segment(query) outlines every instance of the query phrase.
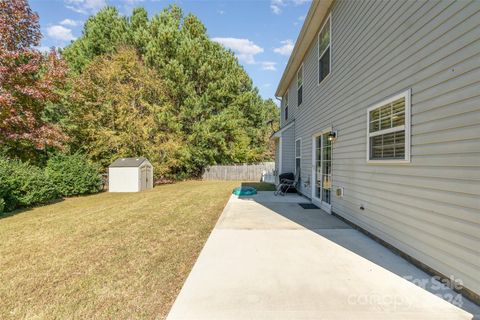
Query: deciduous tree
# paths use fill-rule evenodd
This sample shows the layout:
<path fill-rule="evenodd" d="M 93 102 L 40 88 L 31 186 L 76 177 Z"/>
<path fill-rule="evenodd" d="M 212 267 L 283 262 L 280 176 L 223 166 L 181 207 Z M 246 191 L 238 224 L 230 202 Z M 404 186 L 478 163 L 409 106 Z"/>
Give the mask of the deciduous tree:
<path fill-rule="evenodd" d="M 4 148 L 10 148 L 15 155 L 22 157 L 22 153 L 34 148 L 41 149 L 48 145 L 60 148 L 67 137 L 57 127 L 42 120 L 42 112 L 49 103 L 57 102 L 60 97 L 57 90 L 63 86 L 66 70 L 65 64 L 54 50 L 47 54 L 43 54 L 32 47 L 38 45 L 41 37 L 38 20 L 38 15 L 32 11 L 25 0 L 0 1 L 0 142 Z"/>
<path fill-rule="evenodd" d="M 178 122 L 170 112 L 171 106 L 163 83 L 160 76 L 152 69 L 146 67 L 133 48 L 124 47 L 118 49 L 116 53 L 112 53 L 97 57 L 88 66 L 83 73 L 75 78 L 72 93 L 73 100 L 69 124 L 73 147 L 86 153 L 89 158 L 105 167 L 118 157 L 133 157 L 141 155 L 148 157 L 154 165 L 157 175 L 165 176 L 172 172 L 181 160 L 181 149 L 184 145 L 181 141 L 177 126 Z"/>

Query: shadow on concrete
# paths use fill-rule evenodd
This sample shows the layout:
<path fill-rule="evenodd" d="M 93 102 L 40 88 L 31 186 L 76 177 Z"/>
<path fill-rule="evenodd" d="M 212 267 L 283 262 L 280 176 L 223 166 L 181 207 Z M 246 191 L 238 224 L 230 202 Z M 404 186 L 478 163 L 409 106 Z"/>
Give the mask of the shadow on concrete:
<path fill-rule="evenodd" d="M 368 260 L 427 291 L 439 297 L 455 306 L 464 310 L 473 315 L 472 319 L 480 320 L 480 306 L 468 299 L 460 293 L 454 291 L 446 285 L 440 282 L 439 278 L 432 276 L 421 270 L 394 252 L 359 231 L 352 228 L 340 219 L 319 209 L 303 209 L 298 203 L 311 201 L 303 196 L 290 194 L 283 196 L 276 196 L 261 192 L 258 196 L 242 197 L 238 199 L 254 201 L 280 217 L 285 218 L 297 225 L 307 229 L 363 258 Z"/>

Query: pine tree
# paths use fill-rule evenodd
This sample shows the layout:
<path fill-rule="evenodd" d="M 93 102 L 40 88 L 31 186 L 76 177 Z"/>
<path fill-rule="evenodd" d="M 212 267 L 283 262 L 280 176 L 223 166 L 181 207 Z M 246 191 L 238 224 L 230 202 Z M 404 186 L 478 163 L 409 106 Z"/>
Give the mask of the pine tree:
<path fill-rule="evenodd" d="M 182 146 L 180 160 L 170 173 L 178 177 L 191 176 L 198 176 L 206 165 L 263 161 L 271 158 L 269 138 L 271 128 L 268 122 L 277 119 L 278 109 L 272 101 L 263 101 L 248 75 L 238 62 L 233 53 L 209 38 L 205 27 L 198 18 L 191 14 L 184 16 L 182 10 L 177 6 L 171 6 L 149 19 L 144 9 L 135 9 L 131 17 L 121 17 L 114 8 L 104 9 L 86 23 L 82 37 L 64 50 L 64 55 L 76 73 L 83 73 L 97 56 L 111 53 L 126 45 L 135 49 L 141 60 L 160 77 L 169 101 L 169 107 L 160 111 L 167 113 L 175 128 L 176 142 Z M 101 101 L 108 105 L 108 101 Z"/>

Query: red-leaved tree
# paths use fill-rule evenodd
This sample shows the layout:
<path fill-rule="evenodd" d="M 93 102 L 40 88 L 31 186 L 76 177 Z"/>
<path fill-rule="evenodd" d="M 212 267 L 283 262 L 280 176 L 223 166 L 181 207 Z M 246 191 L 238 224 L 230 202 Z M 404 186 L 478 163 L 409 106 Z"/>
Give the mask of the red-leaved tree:
<path fill-rule="evenodd" d="M 42 149 L 46 146 L 61 147 L 67 138 L 59 128 L 42 120 L 42 112 L 49 103 L 59 103 L 60 96 L 58 90 L 63 86 L 66 75 L 66 66 L 64 62 L 54 49 L 47 54 L 43 54 L 32 47 L 39 45 L 41 36 L 38 15 L 32 11 L 26 0 L 0 0 L 0 145 L 30 144 L 37 149 Z"/>

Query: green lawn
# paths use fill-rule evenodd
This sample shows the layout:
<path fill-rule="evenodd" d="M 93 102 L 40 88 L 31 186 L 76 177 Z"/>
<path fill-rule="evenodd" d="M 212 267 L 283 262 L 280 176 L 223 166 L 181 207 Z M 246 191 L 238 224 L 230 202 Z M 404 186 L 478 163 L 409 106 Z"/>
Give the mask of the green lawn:
<path fill-rule="evenodd" d="M 239 186 L 241 182 L 212 182 L 190 181 L 157 187 L 153 190 L 140 193 L 119 194 L 107 193 L 67 199 L 58 203 L 26 210 L 0 219 L 0 319 L 72 319 L 164 319 L 234 187 Z"/>
<path fill-rule="evenodd" d="M 258 182 L 243 182 L 242 181 L 241 186 L 246 187 L 253 187 L 257 189 L 257 191 L 275 191 L 275 187 L 273 184 Z"/>

